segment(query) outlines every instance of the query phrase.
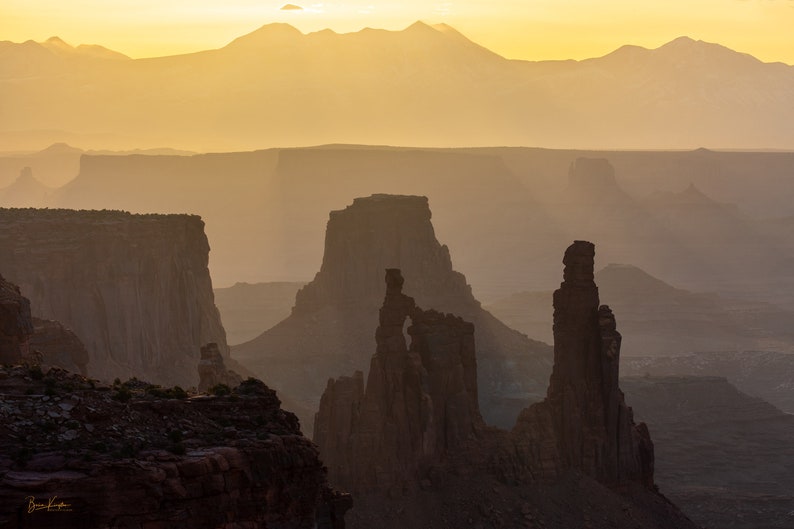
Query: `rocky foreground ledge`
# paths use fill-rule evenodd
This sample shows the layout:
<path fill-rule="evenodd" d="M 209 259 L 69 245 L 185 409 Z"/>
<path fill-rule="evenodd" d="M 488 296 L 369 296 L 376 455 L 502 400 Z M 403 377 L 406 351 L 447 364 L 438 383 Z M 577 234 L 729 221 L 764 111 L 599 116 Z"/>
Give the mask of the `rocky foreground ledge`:
<path fill-rule="evenodd" d="M 65 528 L 121 527 L 146 529 L 275 527 L 280 528 L 343 528 L 343 514 L 351 505 L 350 497 L 330 489 L 316 447 L 301 434 L 296 416 L 281 409 L 276 393 L 258 380 L 250 379 L 233 389 L 221 385 L 213 389 L 214 395 L 188 395 L 179 388 L 161 388 L 134 379 L 107 386 L 57 368 L 43 373 L 37 366 L 0 366 L 0 528 L 32 527 Z"/>

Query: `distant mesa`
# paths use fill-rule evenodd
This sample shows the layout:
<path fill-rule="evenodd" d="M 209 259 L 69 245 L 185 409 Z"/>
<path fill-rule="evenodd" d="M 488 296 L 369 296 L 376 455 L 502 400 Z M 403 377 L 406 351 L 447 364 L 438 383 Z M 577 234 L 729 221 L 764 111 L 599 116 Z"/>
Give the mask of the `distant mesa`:
<path fill-rule="evenodd" d="M 605 187 L 612 187 L 616 185 L 615 174 L 615 170 L 608 160 L 604 158 L 589 158 L 581 157 L 576 159 L 571 165 L 569 172 L 569 182 L 570 186 L 584 189 L 597 189 Z"/>
<path fill-rule="evenodd" d="M 285 11 L 300 11 L 304 10 L 304 8 L 300 6 L 293 4 L 284 4 L 280 9 L 280 10 Z"/>
<path fill-rule="evenodd" d="M 610 161 L 604 158 L 594 158 L 580 157 L 570 164 L 568 179 L 568 199 L 576 203 L 608 204 L 623 209 L 632 203 L 631 198 L 619 187 L 615 174 L 615 170 Z"/>

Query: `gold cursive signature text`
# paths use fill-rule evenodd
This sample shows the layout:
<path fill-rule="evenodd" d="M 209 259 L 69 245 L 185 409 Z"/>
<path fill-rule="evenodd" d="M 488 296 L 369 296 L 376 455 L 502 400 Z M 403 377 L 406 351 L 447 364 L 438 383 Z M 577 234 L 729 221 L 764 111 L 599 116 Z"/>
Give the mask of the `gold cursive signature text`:
<path fill-rule="evenodd" d="M 67 512 L 72 511 L 71 506 L 72 505 L 61 501 L 56 502 L 57 496 L 48 499 L 47 503 L 37 503 L 34 496 L 29 496 L 24 499 L 27 501 L 27 511 L 29 514 L 37 511 L 44 510 L 48 512 Z"/>

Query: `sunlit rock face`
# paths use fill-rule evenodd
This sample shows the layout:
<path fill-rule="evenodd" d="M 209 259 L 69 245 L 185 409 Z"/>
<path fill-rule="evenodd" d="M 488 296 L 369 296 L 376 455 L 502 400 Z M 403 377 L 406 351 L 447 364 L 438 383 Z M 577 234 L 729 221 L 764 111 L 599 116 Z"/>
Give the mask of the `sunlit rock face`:
<path fill-rule="evenodd" d="M 360 370 L 366 372 L 374 343 L 371 331 L 379 325 L 378 315 L 383 299 L 383 269 L 399 268 L 406 285 L 405 291 L 420 306 L 458 315 L 476 327 L 475 341 L 479 357 L 478 373 L 480 406 L 486 422 L 506 427 L 512 425 L 519 410 L 530 400 L 541 400 L 551 368 L 551 348 L 507 327 L 480 306 L 464 276 L 453 269 L 449 250 L 436 239 L 427 198 L 421 196 L 374 195 L 356 199 L 344 210 L 332 211 L 327 225 L 323 263 L 314 280 L 298 292 L 292 313 L 288 318 L 253 340 L 233 348 L 233 355 L 303 407 L 302 421 L 305 427 L 310 425 L 328 378 Z"/>
<path fill-rule="evenodd" d="M 200 217 L 185 215 L 135 215 L 114 211 L 95 211 L 0 209 L 0 268 L 8 278 L 18 284 L 33 306 L 35 316 L 59 321 L 74 332 L 89 350 L 88 374 L 93 377 L 107 379 L 135 376 L 166 385 L 196 386 L 198 379 L 196 369 L 201 345 L 216 342 L 222 353 L 228 357 L 225 335 L 214 301 L 208 266 L 209 246 Z"/>

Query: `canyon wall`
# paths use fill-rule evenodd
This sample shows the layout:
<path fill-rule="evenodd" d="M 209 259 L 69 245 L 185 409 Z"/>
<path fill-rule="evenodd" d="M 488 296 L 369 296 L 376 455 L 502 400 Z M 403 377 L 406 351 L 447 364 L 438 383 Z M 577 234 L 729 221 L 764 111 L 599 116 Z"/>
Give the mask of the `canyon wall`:
<path fill-rule="evenodd" d="M 200 217 L 184 215 L 133 215 L 125 212 L 16 209 L 0 209 L 0 270 L 30 298 L 35 316 L 59 321 L 74 332 L 88 350 L 88 375 L 104 379 L 137 377 L 168 385 L 196 386 L 198 379 L 196 369 L 201 345 L 216 342 L 228 358 L 225 334 L 214 302 L 208 264 L 209 246 Z"/>

